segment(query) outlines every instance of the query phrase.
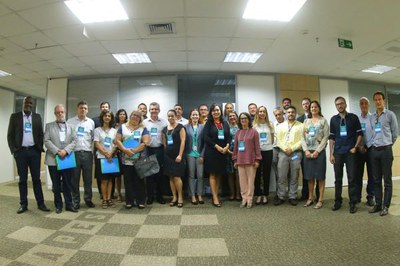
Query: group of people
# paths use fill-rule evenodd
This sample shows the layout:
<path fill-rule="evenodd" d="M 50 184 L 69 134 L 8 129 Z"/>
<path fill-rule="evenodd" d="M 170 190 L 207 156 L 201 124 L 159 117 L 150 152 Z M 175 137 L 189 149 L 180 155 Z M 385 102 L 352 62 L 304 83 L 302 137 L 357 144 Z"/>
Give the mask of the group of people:
<path fill-rule="evenodd" d="M 125 207 L 129 209 L 135 206 L 142 209 L 156 201 L 165 205 L 165 176 L 169 177 L 169 185 L 172 196 L 169 206 L 183 207 L 184 188 L 187 183 L 192 205 L 204 204 L 205 176 L 209 179 L 213 206 L 221 207 L 220 191 L 222 179 L 226 179 L 229 187 L 229 200 L 239 200 L 241 208 L 268 203 L 271 176 L 277 183 L 274 205 L 284 204 L 288 189 L 288 201 L 291 205 L 298 206 L 298 186 L 300 169 L 303 174 L 302 200 L 306 200 L 304 207 L 323 208 L 327 158 L 326 149 L 329 141 L 329 161 L 333 164 L 335 175 L 335 199 L 332 210 L 336 211 L 342 207 L 342 184 L 344 163 L 347 171 L 350 214 L 357 211 L 356 203 L 361 202 L 362 187 L 365 163 L 368 171 L 367 200 L 371 213 L 379 212 L 381 216 L 388 215 L 392 194 L 392 145 L 396 142 L 398 126 L 395 114 L 385 108 L 385 96 L 381 91 L 373 94 L 376 111 L 369 114 L 369 101 L 365 96 L 360 99 L 360 116 L 346 112 L 346 100 L 339 96 L 334 100 L 338 114 L 332 117 L 329 123 L 322 114 L 320 103 L 306 98 L 302 99 L 303 115 L 298 115 L 289 98 L 282 99 L 282 107 L 273 108 L 274 122 L 269 121 L 267 107 L 249 103 L 247 112 L 237 114 L 232 103 L 225 104 L 224 109 L 218 104 L 207 105 L 203 104 L 191 110 L 188 119 L 183 118 L 183 107 L 177 104 L 167 112 L 167 121 L 160 117 L 160 106 L 156 101 L 149 104 L 149 111 L 143 102 L 129 116 L 124 109 L 117 110 L 115 117 L 111 110 L 108 101 L 100 104 L 101 115 L 92 119 L 87 117 L 88 105 L 84 100 L 77 104 L 77 115 L 66 121 L 65 107 L 60 104 L 54 107 L 55 121 L 47 124 L 44 133 L 40 116 L 32 111 L 33 99 L 29 96 L 24 99 L 23 111 L 11 114 L 8 132 L 8 144 L 16 161 L 19 175 L 20 205 L 17 213 L 28 211 L 27 190 L 27 175 L 30 168 L 38 208 L 43 211 L 49 211 L 44 202 L 40 179 L 40 155 L 45 144 L 46 150 L 45 163 L 48 167 L 53 186 L 55 208 L 57 213 L 63 212 L 63 199 L 67 211 L 77 212 L 80 207 L 80 180 L 82 174 L 84 191 L 83 198 L 87 208 L 95 207 L 92 198 L 92 172 L 94 159 L 95 176 L 101 197 L 101 208 L 115 207 L 114 195 L 117 191 L 116 202 L 122 202 L 121 181 L 123 176 L 125 191 Z M 139 159 L 151 155 L 156 156 L 160 169 L 159 173 L 143 178 L 137 174 L 135 165 Z M 120 173 L 104 173 L 101 166 L 104 161 L 115 160 L 119 161 Z M 57 168 L 57 161 L 71 155 L 75 155 L 76 167 L 62 170 Z M 384 192 L 382 192 L 382 177 L 384 182 Z"/>

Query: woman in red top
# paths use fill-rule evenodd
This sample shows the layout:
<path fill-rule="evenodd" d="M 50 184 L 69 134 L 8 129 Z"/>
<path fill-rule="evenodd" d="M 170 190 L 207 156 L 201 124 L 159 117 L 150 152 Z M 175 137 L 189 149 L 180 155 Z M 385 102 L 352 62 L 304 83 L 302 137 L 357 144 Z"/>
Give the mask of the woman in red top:
<path fill-rule="evenodd" d="M 239 124 L 238 122 L 239 129 L 235 135 L 234 148 L 232 158 L 233 159 L 235 168 L 238 168 L 240 186 L 242 198 L 241 208 L 245 207 L 249 208 L 253 207 L 254 184 L 256 170 L 259 166 L 259 162 L 262 158 L 260 148 L 259 135 L 257 130 L 253 129 L 252 126 L 250 114 L 244 112 L 239 115 Z"/>

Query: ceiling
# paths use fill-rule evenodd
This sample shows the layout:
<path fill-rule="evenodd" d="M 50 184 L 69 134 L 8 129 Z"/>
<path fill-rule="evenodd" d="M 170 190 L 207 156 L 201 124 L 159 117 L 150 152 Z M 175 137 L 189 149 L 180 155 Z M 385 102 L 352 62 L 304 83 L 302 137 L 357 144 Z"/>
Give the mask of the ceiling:
<path fill-rule="evenodd" d="M 194 72 L 241 73 L 293 73 L 367 80 L 400 84 L 400 0 L 308 0 L 296 16 L 289 23 L 249 20 L 241 19 L 247 0 L 121 0 L 130 19 L 126 21 L 86 24 L 87 39 L 83 34 L 84 26 L 69 10 L 61 0 L 0 0 L 0 69 L 13 75 L 0 78 L 0 86 L 44 98 L 48 78 L 66 77 L 71 78 L 154 73 Z M 223 63 L 226 51 L 261 52 L 265 53 L 255 64 L 239 63 Z M 113 58 L 112 53 L 147 52 L 153 63 L 121 65 Z M 176 26 L 176 34 L 150 35 L 146 24 L 174 22 Z M 381 75 L 363 73 L 361 70 L 376 64 L 394 66 L 399 68 Z M 354 49 L 338 48 L 338 38 L 352 40 Z"/>

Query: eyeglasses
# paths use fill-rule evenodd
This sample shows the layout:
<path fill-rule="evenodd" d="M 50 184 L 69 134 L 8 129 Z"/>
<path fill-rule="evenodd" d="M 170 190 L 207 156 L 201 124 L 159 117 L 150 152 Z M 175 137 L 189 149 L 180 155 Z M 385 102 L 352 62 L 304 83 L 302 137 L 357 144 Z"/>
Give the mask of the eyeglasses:
<path fill-rule="evenodd" d="M 343 102 L 341 102 L 334 105 L 338 106 L 342 106 L 346 104 Z"/>

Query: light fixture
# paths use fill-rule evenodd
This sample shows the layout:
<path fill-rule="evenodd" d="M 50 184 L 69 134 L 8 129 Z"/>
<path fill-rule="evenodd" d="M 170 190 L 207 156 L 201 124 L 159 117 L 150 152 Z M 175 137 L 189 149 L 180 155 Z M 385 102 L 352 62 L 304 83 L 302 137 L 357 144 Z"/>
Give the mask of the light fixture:
<path fill-rule="evenodd" d="M 145 79 L 141 80 L 137 80 L 138 84 L 142 86 L 163 86 L 163 84 L 161 80 L 153 79 L 155 80 L 151 79 Z"/>
<path fill-rule="evenodd" d="M 263 20 L 280 21 L 287 22 L 291 20 L 304 4 L 308 0 L 249 0 L 243 15 L 243 19 L 252 19 Z"/>
<path fill-rule="evenodd" d="M 233 79 L 219 79 L 215 81 L 214 86 L 226 86 L 235 85 L 235 80 Z"/>
<path fill-rule="evenodd" d="M 0 70 L 0 77 L 3 77 L 13 75 L 9 73 L 4 71 Z"/>
<path fill-rule="evenodd" d="M 376 65 L 369 68 L 363 70 L 361 71 L 367 73 L 382 74 L 389 71 L 396 69 L 396 67 L 392 67 L 383 65 Z"/>
<path fill-rule="evenodd" d="M 225 57 L 224 62 L 226 63 L 230 62 L 239 63 L 255 63 L 263 54 L 264 53 L 259 53 L 241 52 L 228 52 Z"/>
<path fill-rule="evenodd" d="M 114 58 L 121 64 L 134 64 L 147 63 L 151 63 L 151 61 L 147 54 L 145 53 L 121 53 L 117 54 L 113 54 Z"/>
<path fill-rule="evenodd" d="M 127 20 L 129 19 L 124 9 L 119 0 L 68 0 L 64 2 L 67 6 L 81 22 L 85 24 L 88 23 L 100 22 L 122 20 Z"/>

